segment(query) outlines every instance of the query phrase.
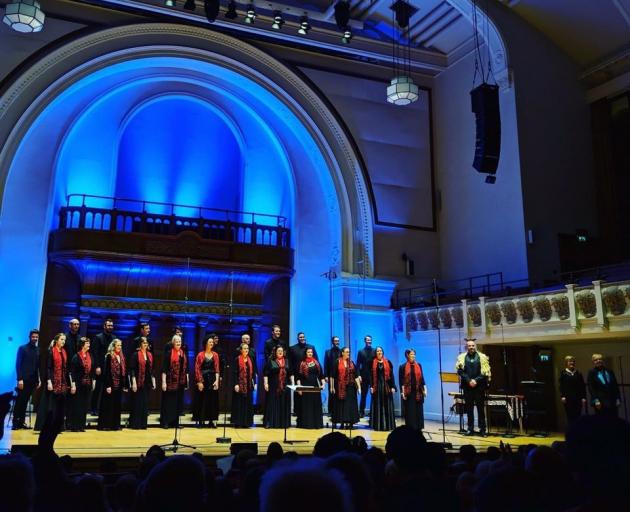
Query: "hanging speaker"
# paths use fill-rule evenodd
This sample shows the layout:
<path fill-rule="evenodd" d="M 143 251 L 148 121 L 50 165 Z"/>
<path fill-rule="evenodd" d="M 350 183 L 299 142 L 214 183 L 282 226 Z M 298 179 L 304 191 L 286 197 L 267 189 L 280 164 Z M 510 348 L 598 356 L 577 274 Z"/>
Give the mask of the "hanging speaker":
<path fill-rule="evenodd" d="M 476 119 L 476 140 L 473 166 L 478 172 L 489 174 L 486 181 L 493 184 L 499 161 L 501 136 L 501 127 L 499 105 L 499 86 L 483 83 L 471 91 L 471 107 Z"/>

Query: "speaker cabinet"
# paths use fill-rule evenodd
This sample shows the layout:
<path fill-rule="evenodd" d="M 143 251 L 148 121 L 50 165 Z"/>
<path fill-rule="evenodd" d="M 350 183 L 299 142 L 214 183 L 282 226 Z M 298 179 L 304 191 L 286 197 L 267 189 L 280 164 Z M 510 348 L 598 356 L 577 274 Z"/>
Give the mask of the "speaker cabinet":
<path fill-rule="evenodd" d="M 476 139 L 473 166 L 479 173 L 495 174 L 498 167 L 500 153 L 501 133 L 501 127 L 499 105 L 499 86 L 483 83 L 471 91 L 471 107 L 476 119 Z"/>

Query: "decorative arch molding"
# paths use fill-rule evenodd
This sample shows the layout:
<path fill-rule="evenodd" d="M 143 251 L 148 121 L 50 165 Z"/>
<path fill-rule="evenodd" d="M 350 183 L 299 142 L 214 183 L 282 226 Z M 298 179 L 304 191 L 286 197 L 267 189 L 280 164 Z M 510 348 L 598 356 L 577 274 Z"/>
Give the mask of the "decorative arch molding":
<path fill-rule="evenodd" d="M 366 176 L 350 139 L 326 104 L 308 84 L 289 68 L 261 50 L 227 35 L 200 28 L 174 24 L 139 24 L 108 29 L 83 36 L 49 53 L 30 67 L 11 84 L 0 98 L 0 198 L 3 197 L 10 167 L 22 139 L 46 107 L 68 87 L 95 72 L 114 64 L 141 57 L 169 55 L 197 59 L 225 67 L 248 78 L 278 98 L 300 121 L 315 141 L 326 163 L 334 184 L 342 220 L 342 232 L 341 271 L 373 276 L 373 216 Z"/>

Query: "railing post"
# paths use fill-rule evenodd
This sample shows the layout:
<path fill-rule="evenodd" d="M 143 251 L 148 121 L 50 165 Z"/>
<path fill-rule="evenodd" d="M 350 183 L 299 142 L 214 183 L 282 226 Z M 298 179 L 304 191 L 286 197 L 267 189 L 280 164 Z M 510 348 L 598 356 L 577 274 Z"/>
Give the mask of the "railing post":
<path fill-rule="evenodd" d="M 481 330 L 484 334 L 484 336 L 487 332 L 487 321 L 486 316 L 485 303 L 486 297 L 482 296 L 479 297 L 481 316 Z"/>
<path fill-rule="evenodd" d="M 410 334 L 407 329 L 408 329 L 407 324 L 406 318 L 407 316 L 407 308 L 402 306 L 401 311 L 401 319 L 403 328 L 405 335 L 405 336 L 408 340 L 410 336 Z"/>
<path fill-rule="evenodd" d="M 569 319 L 571 328 L 577 331 L 578 323 L 577 312 L 575 300 L 575 284 L 571 283 L 566 285 L 565 286 L 567 290 L 567 296 L 569 308 Z"/>
<path fill-rule="evenodd" d="M 469 323 L 468 318 L 467 303 L 467 299 L 461 299 L 463 316 L 462 318 L 463 324 L 462 328 L 464 332 L 466 337 L 468 337 L 470 333 L 469 332 Z"/>
<path fill-rule="evenodd" d="M 605 311 L 603 302 L 601 285 L 603 281 L 601 280 L 592 281 L 594 287 L 594 291 L 596 304 L 596 317 L 598 326 L 603 328 L 607 326 Z"/>

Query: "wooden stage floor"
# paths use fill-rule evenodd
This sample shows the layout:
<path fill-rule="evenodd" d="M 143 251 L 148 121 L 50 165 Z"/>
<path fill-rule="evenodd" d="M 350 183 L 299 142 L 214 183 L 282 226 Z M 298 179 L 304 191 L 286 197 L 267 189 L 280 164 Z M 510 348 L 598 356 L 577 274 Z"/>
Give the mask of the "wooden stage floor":
<path fill-rule="evenodd" d="M 152 444 L 163 445 L 173 442 L 174 429 L 163 429 L 157 426 L 157 415 L 152 415 L 149 420 L 151 425 L 146 431 L 126 429 L 114 432 L 102 432 L 90 427 L 83 433 L 61 432 L 54 447 L 58 455 L 69 455 L 75 458 L 136 457 L 144 453 Z M 292 428 L 287 429 L 287 440 L 303 440 L 307 442 L 292 444 L 284 444 L 284 429 L 268 429 L 258 426 L 250 429 L 237 429 L 228 427 L 225 434 L 234 443 L 258 443 L 259 453 L 265 453 L 269 444 L 274 441 L 280 442 L 286 451 L 292 450 L 302 454 L 311 454 L 318 438 L 331 431 L 330 429 L 311 430 Z M 526 444 L 549 445 L 554 441 L 565 439 L 562 434 L 550 433 L 548 437 L 540 438 L 522 435 L 509 439 L 504 438 L 498 433 L 485 438 L 479 436 L 467 437 L 458 433 L 458 424 L 446 423 L 446 442 L 451 442 L 455 451 L 463 444 L 472 444 L 483 451 L 490 446 L 498 446 L 501 440 L 514 446 Z M 196 451 L 205 455 L 217 457 L 229 454 L 230 445 L 217 443 L 215 439 L 223 434 L 223 427 L 198 429 L 190 423 L 190 415 L 181 418 L 183 426 L 179 433 L 178 439 L 180 443 L 196 446 Z M 9 425 L 5 425 L 5 437 L 0 442 L 0 451 L 5 452 L 11 449 L 12 445 L 36 445 L 38 433 L 31 430 L 12 431 Z M 389 432 L 375 432 L 368 427 L 368 419 L 364 418 L 351 432 L 352 436 L 364 436 L 369 446 L 384 447 Z M 442 442 L 443 438 L 441 422 L 427 420 L 424 434 L 428 441 Z M 194 450 L 181 448 L 177 453 L 190 453 Z M 257 425 L 261 424 L 261 416 L 256 416 L 255 421 Z M 95 426 L 96 418 L 87 418 L 91 424 Z M 325 416 L 324 425 L 329 420 Z"/>

